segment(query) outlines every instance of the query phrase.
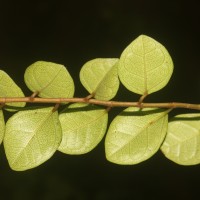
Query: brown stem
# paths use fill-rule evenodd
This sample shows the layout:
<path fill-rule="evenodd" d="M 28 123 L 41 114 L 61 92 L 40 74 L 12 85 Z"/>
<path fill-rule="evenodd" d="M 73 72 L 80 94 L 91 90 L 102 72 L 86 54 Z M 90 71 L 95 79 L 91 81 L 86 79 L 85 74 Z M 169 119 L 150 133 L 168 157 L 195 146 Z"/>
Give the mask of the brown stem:
<path fill-rule="evenodd" d="M 138 104 L 138 102 L 130 102 L 110 101 L 106 101 L 94 99 L 76 98 L 34 98 L 30 99 L 30 97 L 8 97 L 4 98 L 0 98 L 0 104 L 18 102 L 38 103 L 54 103 L 58 104 L 63 103 L 86 103 L 100 105 L 108 107 L 130 107 L 149 108 L 157 108 L 155 107 L 162 108 L 185 108 L 189 109 L 200 110 L 200 104 L 193 104 L 176 102 L 160 103 L 144 103 Z"/>

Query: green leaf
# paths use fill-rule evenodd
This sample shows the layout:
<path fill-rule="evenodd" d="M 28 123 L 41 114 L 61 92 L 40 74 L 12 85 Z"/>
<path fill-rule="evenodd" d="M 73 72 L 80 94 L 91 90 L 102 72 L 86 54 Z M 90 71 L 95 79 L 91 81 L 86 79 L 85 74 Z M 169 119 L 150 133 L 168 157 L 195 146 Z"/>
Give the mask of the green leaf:
<path fill-rule="evenodd" d="M 109 128 L 105 141 L 105 146 L 106 158 L 111 162 L 118 164 L 124 164 L 128 165 L 132 164 L 136 164 L 146 160 L 155 154 L 160 147 L 166 134 L 167 129 L 168 117 L 168 111 L 161 109 L 155 109 L 146 108 L 141 110 L 138 108 L 131 107 L 126 109 L 119 115 L 113 120 Z"/>
<path fill-rule="evenodd" d="M 119 59 L 115 58 L 98 58 L 87 62 L 83 66 L 80 72 L 80 80 L 82 84 L 87 90 L 90 94 L 93 94 L 96 99 L 105 100 L 109 100 L 113 98 L 116 94 L 118 90 L 119 86 L 118 72 L 117 65 Z"/>
<path fill-rule="evenodd" d="M 164 87 L 168 82 L 172 74 L 173 70 L 173 63 L 171 58 L 168 52 L 165 47 L 153 39 L 145 35 L 141 35 L 133 41 L 123 52 L 120 58 L 119 65 L 119 77 L 123 85 L 129 90 L 138 94 L 149 94 L 157 91 Z"/>
<path fill-rule="evenodd" d="M 73 97 L 74 93 L 74 84 L 72 79 L 66 68 L 62 65 L 50 62 L 40 61 L 38 61 L 29 66 L 26 70 L 24 76 L 25 82 L 29 89 L 34 92 L 39 92 L 39 96 L 41 97 L 48 98 L 58 98 L 60 97 L 65 98 L 69 98 Z"/>
<path fill-rule="evenodd" d="M 76 103 L 70 105 L 65 112 L 59 115 L 60 122 L 62 127 L 63 135 L 61 144 L 58 149 L 60 151 L 67 154 L 82 154 L 86 153 L 90 151 L 97 146 L 97 145 L 102 139 L 105 133 L 107 126 L 108 119 L 108 115 L 106 110 L 100 107 L 95 106 L 81 103 Z"/>
<path fill-rule="evenodd" d="M 0 143 L 1 145 L 4 136 L 5 128 L 5 124 L 4 119 L 3 112 L 0 108 Z"/>
<path fill-rule="evenodd" d="M 8 74 L 1 70 L 0 71 L 0 97 L 24 97 L 24 95 L 22 91 L 10 77 Z M 20 107 L 24 107 L 25 105 L 25 103 L 23 102 L 18 102 L 16 103 L 7 103 L 5 104 L 9 106 Z M 13 109 L 10 108 L 5 110 L 11 111 L 15 111 L 14 107 Z"/>
<path fill-rule="evenodd" d="M 6 124 L 6 128 L 4 140 L 4 145 L 6 156 L 8 160 L 10 166 L 13 170 L 20 171 L 26 170 L 37 166 L 43 163 L 49 159 L 54 153 L 57 149 L 60 144 L 62 135 L 61 125 L 60 124 L 57 111 L 56 112 L 52 112 L 53 107 L 47 107 L 49 108 L 34 109 L 32 110 L 20 111 L 14 115 L 8 120 Z"/>
<path fill-rule="evenodd" d="M 183 115 L 178 115 L 174 117 L 172 121 L 169 122 L 169 126 L 166 138 L 163 143 L 161 147 L 161 149 L 165 156 L 169 159 L 178 164 L 183 165 L 193 165 L 200 164 L 200 114 L 181 114 Z"/>

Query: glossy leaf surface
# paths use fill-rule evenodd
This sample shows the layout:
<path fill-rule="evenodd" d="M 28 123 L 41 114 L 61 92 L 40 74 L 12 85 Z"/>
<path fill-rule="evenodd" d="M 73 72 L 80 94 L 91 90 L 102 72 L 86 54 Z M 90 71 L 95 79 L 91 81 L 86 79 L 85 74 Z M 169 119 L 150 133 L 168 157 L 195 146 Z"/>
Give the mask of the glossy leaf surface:
<path fill-rule="evenodd" d="M 97 146 L 97 145 L 102 139 L 106 131 L 108 119 L 108 115 L 106 110 L 97 106 L 90 105 L 88 104 L 76 103 L 70 105 L 66 110 L 66 112 L 60 114 L 59 117 L 61 124 L 63 133 L 61 145 L 59 146 L 58 150 L 64 153 L 69 154 L 82 154 L 86 153 L 90 151 Z"/>
<path fill-rule="evenodd" d="M 0 97 L 24 97 L 24 95 L 22 91 L 10 77 L 8 74 L 1 70 L 0 71 Z M 25 105 L 25 103 L 23 102 L 18 102 L 14 103 L 6 103 L 6 105 L 18 107 L 24 107 Z M 6 110 L 13 111 L 14 111 L 14 109 L 8 109 Z"/>
<path fill-rule="evenodd" d="M 0 143 L 1 145 L 4 136 L 5 128 L 5 124 L 4 119 L 3 112 L 0 108 Z"/>
<path fill-rule="evenodd" d="M 61 140 L 62 134 L 61 126 L 59 121 L 57 112 L 52 112 L 52 106 L 47 108 L 35 109 L 31 110 L 21 111 L 15 114 L 8 120 L 6 124 L 6 128 L 4 140 L 4 145 L 6 156 L 8 160 L 10 166 L 13 170 L 20 171 L 26 170 L 37 166 L 43 163 L 51 157 L 57 149 L 60 144 Z"/>
<path fill-rule="evenodd" d="M 83 66 L 80 72 L 80 78 L 81 82 L 90 94 L 94 94 L 95 99 L 105 100 L 109 100 L 113 98 L 116 94 L 118 90 L 119 86 L 118 71 L 117 64 L 119 59 L 115 58 L 98 58 L 93 60 L 89 61 L 85 64 Z"/>
<path fill-rule="evenodd" d="M 200 164 L 200 114 L 184 114 L 180 115 L 177 115 L 169 124 L 169 126 L 166 138 L 161 148 L 162 151 L 166 157 L 174 162 L 179 164 L 182 165 L 191 165 Z"/>
<path fill-rule="evenodd" d="M 168 82 L 172 74 L 173 70 L 173 65 L 172 60 L 168 52 L 165 47 L 153 39 L 145 35 L 141 35 L 132 42 L 123 52 L 120 58 L 119 65 L 119 77 L 123 85 L 129 90 L 135 93 L 144 95 L 145 94 L 149 94 L 159 90 L 165 86 Z"/>
<path fill-rule="evenodd" d="M 39 92 L 38 96 L 48 98 L 57 98 L 61 97 L 65 98 L 69 98 L 73 97 L 74 93 L 74 84 L 72 79 L 66 68 L 62 65 L 50 62 L 40 61 L 38 61 L 29 66 L 26 70 L 24 76 L 25 82 L 29 89 L 33 92 Z"/>
<path fill-rule="evenodd" d="M 146 160 L 156 153 L 160 146 L 166 134 L 168 119 L 168 115 L 166 110 L 156 109 L 152 109 L 148 108 L 140 110 L 136 108 L 131 107 L 126 109 L 112 121 L 105 139 L 105 146 L 106 156 L 109 161 L 118 164 L 125 164 L 129 165 L 132 164 L 136 164 Z"/>

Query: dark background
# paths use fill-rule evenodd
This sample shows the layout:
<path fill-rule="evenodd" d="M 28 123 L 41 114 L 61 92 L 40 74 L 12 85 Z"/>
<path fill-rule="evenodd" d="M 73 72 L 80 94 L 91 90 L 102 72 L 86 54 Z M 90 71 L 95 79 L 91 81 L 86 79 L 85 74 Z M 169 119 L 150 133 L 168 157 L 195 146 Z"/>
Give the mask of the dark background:
<path fill-rule="evenodd" d="M 25 68 L 34 62 L 40 60 L 50 61 L 66 65 L 75 82 L 76 86 L 75 96 L 80 97 L 88 94 L 79 82 L 79 72 L 82 65 L 88 60 L 99 57 L 119 57 L 124 48 L 140 34 L 145 34 L 157 40 L 167 48 L 173 59 L 175 67 L 173 75 L 168 85 L 162 90 L 148 97 L 146 101 L 158 102 L 177 101 L 195 103 L 199 103 L 200 96 L 199 61 L 200 36 L 199 31 L 200 13 L 197 1 L 171 0 L 149 1 L 142 0 L 134 1 L 118 0 L 78 1 L 58 0 L 22 1 L 0 0 L 0 68 L 6 71 L 24 91 L 27 96 L 31 94 L 23 82 L 23 75 Z M 57 152 L 50 160 L 38 167 L 24 172 L 16 172 L 9 169 L 2 144 L 0 150 L 0 200 L 8 199 L 13 200 L 65 200 L 107 200 L 152 199 L 195 199 L 199 197 L 200 165 L 186 167 L 178 165 L 168 160 L 159 152 L 150 159 L 140 164 L 131 166 L 122 166 L 109 163 L 105 158 L 103 140 L 98 147 L 90 153 L 80 156 L 70 156 Z M 114 99 L 134 101 L 138 99 L 137 95 L 128 93 L 121 85 L 121 93 Z M 172 112 L 171 115 L 192 111 L 180 109 Z M 115 116 L 110 115 L 110 121 Z M 117 109 L 114 114 L 121 111 Z"/>

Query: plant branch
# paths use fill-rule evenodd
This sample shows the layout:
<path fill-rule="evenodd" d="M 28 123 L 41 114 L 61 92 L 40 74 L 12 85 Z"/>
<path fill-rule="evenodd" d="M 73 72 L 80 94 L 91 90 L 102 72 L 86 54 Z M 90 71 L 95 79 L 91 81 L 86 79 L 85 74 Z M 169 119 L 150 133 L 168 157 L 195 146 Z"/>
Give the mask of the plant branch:
<path fill-rule="evenodd" d="M 21 98 L 15 97 L 7 97 L 5 98 L 1 97 L 0 100 L 0 104 L 4 105 L 6 103 L 22 102 L 33 103 L 54 103 L 58 104 L 63 103 L 86 103 L 100 105 L 108 107 L 130 107 L 149 108 L 156 108 L 154 107 L 163 108 L 185 108 L 189 109 L 200 110 L 200 104 L 193 104 L 176 102 L 160 103 L 142 103 L 138 104 L 138 102 L 130 102 L 110 101 L 106 101 L 94 99 L 78 98 L 50 98 L 22 97 Z"/>

